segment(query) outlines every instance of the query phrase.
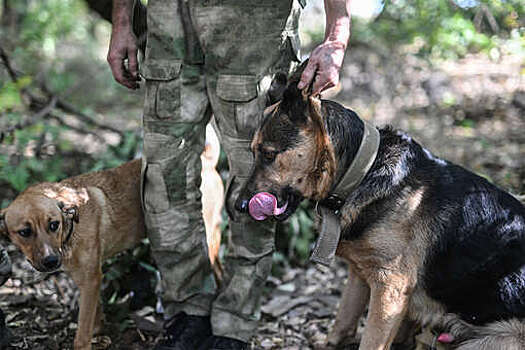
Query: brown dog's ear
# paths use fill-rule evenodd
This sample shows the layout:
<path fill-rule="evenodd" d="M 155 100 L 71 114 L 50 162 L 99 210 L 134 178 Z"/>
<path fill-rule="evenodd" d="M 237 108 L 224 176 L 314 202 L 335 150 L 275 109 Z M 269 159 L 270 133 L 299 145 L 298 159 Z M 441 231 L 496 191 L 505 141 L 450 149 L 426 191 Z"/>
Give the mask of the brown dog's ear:
<path fill-rule="evenodd" d="M 74 205 L 66 205 L 64 202 L 60 201 L 58 203 L 58 207 L 60 208 L 62 212 L 66 219 L 73 220 L 77 223 L 79 222 L 79 219 L 78 206 Z"/>

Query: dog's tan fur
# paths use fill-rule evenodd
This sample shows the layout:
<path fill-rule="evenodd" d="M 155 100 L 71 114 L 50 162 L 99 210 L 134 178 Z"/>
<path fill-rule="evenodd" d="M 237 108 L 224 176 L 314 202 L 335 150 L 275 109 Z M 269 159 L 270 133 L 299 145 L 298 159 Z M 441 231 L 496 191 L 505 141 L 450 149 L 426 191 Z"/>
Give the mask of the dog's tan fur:
<path fill-rule="evenodd" d="M 30 187 L 22 193 L 5 209 L 0 212 L 0 230 L 9 235 L 12 242 L 19 247 L 33 266 L 44 271 L 43 260 L 53 254 L 59 257 L 65 270 L 75 282 L 80 291 L 78 328 L 73 346 L 77 350 L 91 349 L 91 338 L 101 329 L 102 313 L 99 297 L 102 274 L 101 268 L 104 260 L 137 244 L 146 236 L 140 196 L 140 182 L 141 160 L 134 160 L 114 169 L 81 175 L 56 183 L 43 183 Z M 220 214 L 222 206 L 222 181 L 214 169 L 218 159 L 218 141 L 211 141 L 202 156 L 203 168 L 202 175 L 204 179 L 201 189 L 203 193 L 203 211 L 206 228 L 209 255 L 217 277 L 223 272 L 217 257 L 220 244 Z M 30 227 L 32 231 L 30 237 L 22 237 L 18 232 Z M 61 223 L 55 232 L 51 232 L 49 224 L 54 221 Z M 67 240 L 69 232 L 73 233 Z"/>

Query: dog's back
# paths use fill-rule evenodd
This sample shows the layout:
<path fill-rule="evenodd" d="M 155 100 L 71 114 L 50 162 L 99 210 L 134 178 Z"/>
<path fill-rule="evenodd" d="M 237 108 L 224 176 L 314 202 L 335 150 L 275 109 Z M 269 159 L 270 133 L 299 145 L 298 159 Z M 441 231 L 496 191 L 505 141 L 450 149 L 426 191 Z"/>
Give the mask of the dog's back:
<path fill-rule="evenodd" d="M 473 324 L 484 324 L 495 320 L 516 317 L 525 317 L 525 208 L 517 199 L 480 177 L 456 165 L 449 164 L 437 164 L 432 178 L 434 183 L 428 187 L 428 191 L 422 205 L 428 212 L 428 218 L 435 227 L 434 243 L 429 251 L 426 261 L 424 284 L 430 296 L 446 305 L 449 312 L 457 313 L 465 320 Z"/>
<path fill-rule="evenodd" d="M 69 186 L 79 191 L 84 188 L 88 189 L 88 194 L 91 198 L 91 205 L 89 199 L 85 205 L 80 207 L 80 218 L 85 211 L 99 211 L 100 229 L 104 231 L 100 238 L 104 241 L 101 247 L 103 251 L 103 260 L 121 251 L 132 247 L 145 237 L 145 229 L 140 197 L 140 183 L 141 159 L 125 163 L 118 167 L 106 170 L 84 174 L 67 179 L 59 183 L 58 185 Z M 94 201 L 97 207 L 92 206 Z"/>

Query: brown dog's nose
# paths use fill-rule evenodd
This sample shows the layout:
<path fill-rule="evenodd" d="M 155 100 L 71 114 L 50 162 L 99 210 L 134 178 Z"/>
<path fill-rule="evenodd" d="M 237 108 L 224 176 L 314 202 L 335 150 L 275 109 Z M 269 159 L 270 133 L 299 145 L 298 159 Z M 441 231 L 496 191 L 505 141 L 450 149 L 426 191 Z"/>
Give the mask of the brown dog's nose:
<path fill-rule="evenodd" d="M 235 209 L 238 211 L 242 213 L 246 213 L 248 209 L 248 205 L 249 201 L 246 199 L 240 198 L 238 198 L 235 203 Z"/>
<path fill-rule="evenodd" d="M 60 261 L 58 256 L 54 255 L 49 255 L 43 259 L 42 264 L 47 270 L 52 270 L 56 269 L 59 265 L 59 263 Z"/>

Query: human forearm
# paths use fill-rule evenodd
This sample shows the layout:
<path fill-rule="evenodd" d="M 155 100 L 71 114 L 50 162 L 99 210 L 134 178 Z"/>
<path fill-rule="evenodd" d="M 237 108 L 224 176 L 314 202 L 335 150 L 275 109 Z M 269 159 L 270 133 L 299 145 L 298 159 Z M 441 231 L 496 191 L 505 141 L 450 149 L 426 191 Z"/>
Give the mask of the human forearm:
<path fill-rule="evenodd" d="M 132 13 L 134 0 L 113 0 L 112 21 L 113 26 L 113 30 L 117 30 L 125 28 L 131 28 L 132 23 L 131 22 Z"/>
<path fill-rule="evenodd" d="M 132 31 L 132 20 L 133 0 L 113 0 L 113 4 L 112 21 L 113 25 L 109 49 L 107 59 L 112 71 L 115 80 L 121 84 L 131 89 L 139 88 L 137 82 L 139 80 L 138 73 L 137 47 L 136 38 Z M 127 65 L 124 63 L 127 59 Z"/>
<path fill-rule="evenodd" d="M 350 35 L 350 25 L 351 21 L 350 12 L 350 0 L 326 0 L 324 1 L 326 16 L 325 37 L 325 41 L 340 43 L 346 48 Z"/>
<path fill-rule="evenodd" d="M 310 56 L 309 61 L 301 76 L 301 80 L 298 85 L 299 90 L 305 88 L 312 86 L 311 93 L 316 95 L 329 88 L 337 85 L 339 81 L 339 74 L 350 35 L 350 0 L 325 0 L 326 24 L 324 41 L 313 50 Z"/>

